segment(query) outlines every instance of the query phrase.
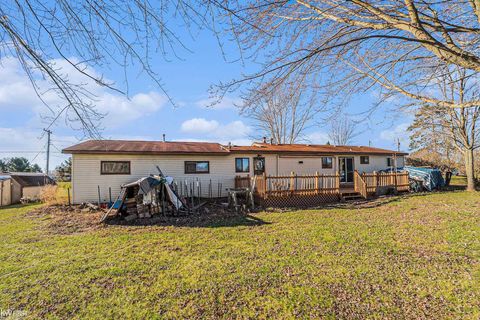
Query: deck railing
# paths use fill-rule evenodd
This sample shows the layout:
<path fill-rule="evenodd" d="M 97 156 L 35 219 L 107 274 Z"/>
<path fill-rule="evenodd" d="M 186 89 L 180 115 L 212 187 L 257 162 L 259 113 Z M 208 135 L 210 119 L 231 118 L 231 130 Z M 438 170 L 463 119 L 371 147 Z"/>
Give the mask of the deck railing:
<path fill-rule="evenodd" d="M 258 175 L 252 178 L 248 177 L 243 177 L 237 176 L 235 179 L 235 187 L 249 187 L 255 184 L 255 193 L 264 198 L 271 196 L 307 195 L 340 193 L 340 174 L 321 174 L 317 172 L 312 175 L 296 175 L 293 171 L 290 175 L 276 176 Z"/>
<path fill-rule="evenodd" d="M 340 177 L 339 173 L 333 174 L 321 174 L 317 172 L 312 175 L 296 175 L 293 171 L 290 175 L 276 176 L 258 175 L 253 177 L 247 176 L 239 176 L 235 177 L 235 188 L 247 188 L 254 187 L 255 194 L 264 199 L 271 197 L 288 197 L 294 195 L 305 196 L 327 194 L 340 194 Z M 393 187 L 398 191 L 409 191 L 409 177 L 408 172 L 376 173 L 361 173 L 354 171 L 354 190 L 359 193 L 363 198 L 367 198 L 372 195 L 376 194 L 379 188 L 384 187 Z"/>
<path fill-rule="evenodd" d="M 376 172 L 370 173 L 364 173 L 360 174 L 357 172 L 355 172 L 355 191 L 359 192 L 363 195 L 363 188 L 366 188 L 366 192 L 367 196 L 376 193 L 379 187 L 394 187 L 398 191 L 409 191 L 409 176 L 408 172 L 396 172 L 380 173 Z M 365 184 L 365 187 L 362 185 Z"/>
<path fill-rule="evenodd" d="M 248 188 L 251 186 L 251 182 L 252 178 L 248 175 L 246 176 L 236 176 L 235 178 L 235 182 L 234 184 L 235 188 Z"/>

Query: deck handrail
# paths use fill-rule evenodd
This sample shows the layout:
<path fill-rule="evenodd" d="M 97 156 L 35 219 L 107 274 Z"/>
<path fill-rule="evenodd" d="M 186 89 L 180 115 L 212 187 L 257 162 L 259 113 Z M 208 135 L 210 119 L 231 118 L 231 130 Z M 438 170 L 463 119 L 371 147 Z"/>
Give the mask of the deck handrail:
<path fill-rule="evenodd" d="M 256 194 L 264 198 L 268 197 L 270 195 L 284 196 L 291 195 L 303 195 L 339 193 L 340 191 L 340 174 L 321 174 L 317 172 L 314 174 L 302 175 L 298 175 L 293 172 L 289 175 L 271 176 L 265 174 L 256 176 L 255 191 Z M 235 187 L 250 187 L 253 177 L 245 177 L 237 176 L 235 179 Z"/>
<path fill-rule="evenodd" d="M 293 172 L 289 175 L 270 176 L 265 174 L 252 177 L 248 176 L 235 176 L 235 188 L 249 188 L 252 184 L 253 179 L 256 179 L 254 193 L 263 198 L 271 196 L 309 195 L 320 194 L 340 194 L 340 173 L 333 174 L 321 174 L 317 172 L 314 174 L 298 175 Z M 380 173 L 377 172 L 360 174 L 358 171 L 354 171 L 354 190 L 359 193 L 365 200 L 370 195 L 375 194 L 379 187 L 384 187 L 393 186 L 398 191 L 409 191 L 409 179 L 408 172 L 402 172 Z"/>
<path fill-rule="evenodd" d="M 366 187 L 367 195 L 376 193 L 379 187 L 394 187 L 398 191 L 409 191 L 409 176 L 408 172 L 374 172 L 372 173 L 363 173 L 359 175 L 365 183 Z"/>
<path fill-rule="evenodd" d="M 354 191 L 360 193 L 361 196 L 365 199 L 367 199 L 368 195 L 367 188 L 367 184 L 363 177 L 359 174 L 357 170 L 355 170 L 354 173 Z"/>

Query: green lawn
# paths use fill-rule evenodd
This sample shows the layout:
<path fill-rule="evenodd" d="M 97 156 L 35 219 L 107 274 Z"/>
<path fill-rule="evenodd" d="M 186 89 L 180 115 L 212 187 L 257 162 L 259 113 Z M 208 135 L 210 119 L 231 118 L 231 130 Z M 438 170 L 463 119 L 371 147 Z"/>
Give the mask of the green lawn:
<path fill-rule="evenodd" d="M 0 309 L 21 310 L 31 318 L 136 318 L 340 318 L 344 319 L 389 318 L 480 319 L 480 193 L 453 192 L 389 198 L 356 208 L 347 205 L 317 210 L 254 214 L 249 217 L 201 220 L 191 224 L 179 220 L 178 225 L 148 226 L 97 226 L 92 222 L 79 222 L 69 214 L 52 215 L 26 214 L 35 206 L 0 209 Z M 89 220 L 87 214 L 78 213 L 80 221 Z"/>
<path fill-rule="evenodd" d="M 467 180 L 466 176 L 457 176 L 453 175 L 451 179 L 450 185 L 453 186 L 465 187 L 467 184 Z"/>

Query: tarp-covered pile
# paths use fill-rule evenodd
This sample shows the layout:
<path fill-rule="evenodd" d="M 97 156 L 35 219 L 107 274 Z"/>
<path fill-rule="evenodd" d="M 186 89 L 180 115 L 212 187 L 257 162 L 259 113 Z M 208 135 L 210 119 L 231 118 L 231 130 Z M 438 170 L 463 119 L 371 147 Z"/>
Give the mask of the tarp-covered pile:
<path fill-rule="evenodd" d="M 397 172 L 403 172 L 405 171 L 409 173 L 410 182 L 410 186 L 413 191 L 421 191 L 424 189 L 430 191 L 441 188 L 445 186 L 445 181 L 440 170 L 440 169 L 420 167 L 407 166 L 395 168 Z M 391 172 L 396 171 L 392 168 L 391 168 L 380 171 L 381 172 Z"/>
<path fill-rule="evenodd" d="M 403 169 L 409 173 L 410 178 L 415 180 L 419 180 L 423 182 L 423 186 L 426 190 L 430 191 L 441 188 L 445 186 L 445 181 L 440 170 L 439 169 L 429 168 L 417 167 L 405 166 Z"/>

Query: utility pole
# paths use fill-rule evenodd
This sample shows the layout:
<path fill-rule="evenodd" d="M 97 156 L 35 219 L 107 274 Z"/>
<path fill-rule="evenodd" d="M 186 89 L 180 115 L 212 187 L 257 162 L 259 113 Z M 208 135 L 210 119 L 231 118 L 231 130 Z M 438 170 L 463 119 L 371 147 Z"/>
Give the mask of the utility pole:
<path fill-rule="evenodd" d="M 400 141 L 398 137 L 397 138 L 397 151 L 400 152 Z"/>
<path fill-rule="evenodd" d="M 47 134 L 47 143 L 46 160 L 46 173 L 48 177 L 49 171 L 49 161 L 50 153 L 51 135 L 52 131 L 48 129 L 43 129 Z"/>

